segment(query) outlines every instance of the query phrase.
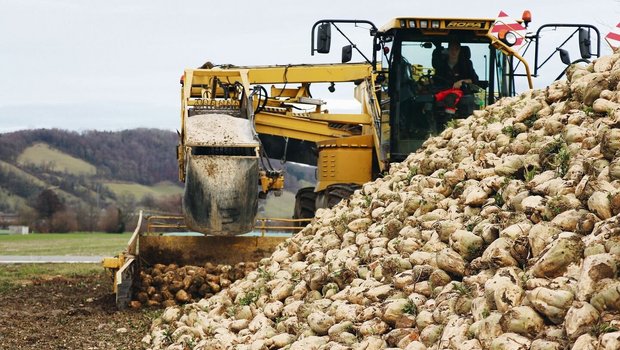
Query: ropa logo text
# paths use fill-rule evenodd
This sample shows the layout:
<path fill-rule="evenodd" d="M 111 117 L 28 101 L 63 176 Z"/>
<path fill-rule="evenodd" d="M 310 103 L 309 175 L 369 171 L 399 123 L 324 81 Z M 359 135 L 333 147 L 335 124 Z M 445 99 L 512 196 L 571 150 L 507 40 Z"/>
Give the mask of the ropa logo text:
<path fill-rule="evenodd" d="M 448 23 L 447 26 L 449 28 L 482 28 L 482 23 L 480 22 L 453 22 L 455 21 Z"/>

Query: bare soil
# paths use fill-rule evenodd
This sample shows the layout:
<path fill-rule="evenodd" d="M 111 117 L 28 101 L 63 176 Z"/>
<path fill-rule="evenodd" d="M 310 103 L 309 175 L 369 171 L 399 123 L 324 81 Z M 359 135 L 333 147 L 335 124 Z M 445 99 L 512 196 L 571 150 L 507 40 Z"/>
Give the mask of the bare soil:
<path fill-rule="evenodd" d="M 86 276 L 72 277 L 40 277 L 0 292 L 0 349 L 143 349 L 142 338 L 148 331 L 152 318 L 161 310 L 131 310 L 121 311 L 117 310 L 111 289 L 112 285 L 111 278 L 104 273 Z"/>

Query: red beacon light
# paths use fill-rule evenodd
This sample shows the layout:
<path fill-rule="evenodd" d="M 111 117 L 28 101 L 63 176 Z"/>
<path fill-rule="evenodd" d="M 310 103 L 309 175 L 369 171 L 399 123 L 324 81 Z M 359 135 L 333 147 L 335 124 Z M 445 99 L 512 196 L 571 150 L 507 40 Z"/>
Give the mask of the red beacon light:
<path fill-rule="evenodd" d="M 524 25 L 527 29 L 529 23 L 531 22 L 532 18 L 531 12 L 528 10 L 524 10 L 523 14 L 522 15 L 522 19 L 524 23 Z"/>

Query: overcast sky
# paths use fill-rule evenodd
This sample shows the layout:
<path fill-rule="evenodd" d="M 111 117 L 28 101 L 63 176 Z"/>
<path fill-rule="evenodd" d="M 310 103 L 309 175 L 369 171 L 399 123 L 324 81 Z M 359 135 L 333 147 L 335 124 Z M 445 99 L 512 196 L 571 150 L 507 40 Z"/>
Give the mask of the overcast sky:
<path fill-rule="evenodd" d="M 310 57 L 310 29 L 313 23 L 321 18 L 365 19 L 373 21 L 379 27 L 391 18 L 399 16 L 459 17 L 495 18 L 501 9 L 517 19 L 525 8 L 531 10 L 533 19 L 530 29 L 534 30 L 544 23 L 586 23 L 596 25 L 603 36 L 620 21 L 620 0 L 570 0 L 500 1 L 496 0 L 422 1 L 316 0 L 308 2 L 290 1 L 238 1 L 90 0 L 0 0 L 0 132 L 31 128 L 57 128 L 73 130 L 119 130 L 138 127 L 151 127 L 174 130 L 179 126 L 179 79 L 184 68 L 200 66 L 205 61 L 243 65 L 337 62 L 339 54 Z M 558 74 L 560 68 L 554 64 L 556 69 L 536 80 L 535 87 L 543 87 Z M 603 41 L 602 54 L 610 54 L 610 48 Z M 360 39 L 370 39 L 362 29 L 357 29 L 365 34 Z"/>

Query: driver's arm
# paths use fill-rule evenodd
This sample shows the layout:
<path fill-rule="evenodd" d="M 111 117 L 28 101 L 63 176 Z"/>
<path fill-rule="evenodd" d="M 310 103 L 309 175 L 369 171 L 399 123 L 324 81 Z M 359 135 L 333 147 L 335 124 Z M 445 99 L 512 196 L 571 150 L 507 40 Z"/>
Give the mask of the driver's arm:
<path fill-rule="evenodd" d="M 457 81 L 453 84 L 454 89 L 455 88 L 461 88 L 463 83 L 471 84 L 473 83 L 472 79 L 462 79 Z"/>
<path fill-rule="evenodd" d="M 464 71 L 465 71 L 463 75 L 465 78 L 455 82 L 453 86 L 455 88 L 461 88 L 461 87 L 463 83 L 472 84 L 478 84 L 479 80 L 478 76 L 473 67 L 473 64 L 471 60 L 466 60 L 464 63 Z"/>

